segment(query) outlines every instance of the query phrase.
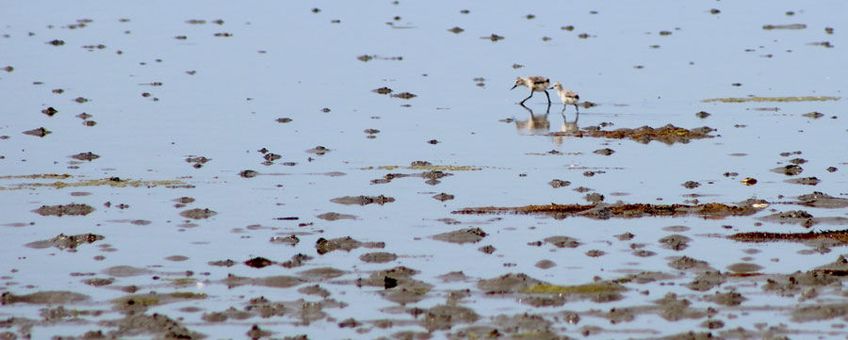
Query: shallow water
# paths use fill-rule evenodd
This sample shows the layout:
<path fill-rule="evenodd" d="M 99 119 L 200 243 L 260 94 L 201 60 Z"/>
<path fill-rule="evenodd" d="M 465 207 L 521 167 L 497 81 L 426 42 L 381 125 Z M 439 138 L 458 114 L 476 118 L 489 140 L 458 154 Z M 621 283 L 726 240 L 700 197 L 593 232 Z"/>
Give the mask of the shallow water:
<path fill-rule="evenodd" d="M 846 210 L 798 206 L 796 196 L 818 191 L 846 200 L 845 91 L 848 85 L 841 19 L 847 5 L 836 0 L 800 5 L 786 1 L 767 4 L 697 2 L 537 4 L 373 3 L 121 3 L 76 2 L 72 5 L 35 1 L 4 6 L 0 18 L 0 137 L 0 230 L 2 234 L 0 331 L 33 336 L 80 336 L 93 329 L 119 336 L 166 335 L 164 328 L 127 329 L 98 322 L 125 320 L 133 315 L 164 314 L 194 332 L 212 337 L 242 337 L 255 324 L 276 336 L 343 337 L 401 337 L 426 331 L 427 308 L 448 303 L 473 309 L 481 318 L 429 329 L 431 337 L 469 336 L 468 326 L 499 327 L 499 334 L 544 334 L 655 337 L 695 330 L 725 337 L 750 336 L 845 336 L 844 315 L 834 312 L 816 321 L 804 321 L 796 307 L 842 302 L 841 280 L 779 292 L 762 288 L 772 279 L 834 262 L 842 251 L 841 243 L 737 242 L 727 238 L 733 233 L 759 231 L 794 233 L 843 229 L 847 223 L 823 222 L 808 228 L 758 219 L 773 213 L 802 209 L 817 217 L 846 217 Z M 712 138 L 670 143 L 553 135 L 564 123 L 558 98 L 534 131 L 523 123 L 531 114 L 516 103 L 527 95 L 526 88 L 508 91 L 516 76 L 540 74 L 560 81 L 597 106 L 580 108 L 579 128 L 712 127 Z M 770 203 L 755 215 L 708 219 L 698 216 L 593 219 L 576 215 L 561 219 L 540 215 L 462 215 L 451 213 L 467 207 L 515 207 L 533 204 L 587 204 L 586 193 L 601 193 L 606 203 L 688 204 L 713 202 L 731 204 L 754 198 Z M 583 285 L 598 280 L 618 280 L 626 288 L 619 301 L 601 302 L 570 296 L 560 306 L 534 307 L 527 300 L 560 298 L 560 294 L 533 294 L 523 290 L 488 295 L 477 281 L 519 272 L 554 285 Z M 420 271 L 413 279 L 433 286 L 416 302 L 400 304 L 384 297 L 412 284 L 402 280 L 397 288 L 358 286 L 356 280 L 399 265 Z M 726 275 L 733 264 L 744 262 L 762 266 L 751 275 L 724 276 L 724 284 L 701 292 L 687 287 L 702 271 L 671 269 L 669 259 L 683 255 L 704 261 Z M 131 291 L 206 294 L 129 311 L 116 301 Z M 99 234 L 104 239 L 69 250 L 26 246 L 60 235 Z M 7 298 L 45 291 L 70 291 L 89 295 L 88 301 L 44 304 Z M 316 253 L 316 241 L 347 236 L 363 242 L 385 242 L 384 247 Z M 226 284 L 228 274 L 259 279 L 281 274 L 300 278 L 295 287 Z M 696 317 L 679 311 L 660 317 L 655 302 L 669 292 L 690 301 Z M 479 227 L 488 235 L 476 243 L 452 244 L 431 236 L 468 227 Z M 35 208 L 81 202 L 96 209 L 85 216 L 40 216 Z M 749 97 L 830 96 L 826 101 L 719 103 L 704 99 Z M 540 315 L 550 326 L 509 329 L 495 316 Z M 269 317 L 258 315 L 249 301 L 261 296 L 294 309 Z M 361 195 L 393 197 L 394 202 L 361 206 L 333 203 L 332 198 Z M 40 311 L 57 306 L 102 314 L 45 320 Z M 383 184 L 371 182 L 392 173 L 419 174 L 431 169 L 451 173 L 435 182 L 419 177 L 400 177 Z M 736 307 L 708 301 L 716 292 L 737 291 L 748 299 Z M 202 316 L 232 308 L 251 313 L 243 320 L 208 321 Z M 577 249 L 532 244 L 562 234 L 579 240 Z M 789 176 L 771 171 L 797 157 L 806 160 L 801 175 Z M 667 249 L 659 240 L 674 233 L 689 237 L 688 249 Z M 297 299 L 324 303 L 324 315 L 306 317 Z M 364 263 L 359 256 L 374 251 L 397 254 L 389 263 Z M 537 93 L 527 104 L 537 118 L 546 114 L 545 96 Z M 632 320 L 611 323 L 607 311 L 637 309 Z M 417 95 L 405 100 L 371 91 L 384 86 Z M 141 275 L 118 276 L 106 269 L 120 266 L 148 269 Z M 278 265 L 300 252 L 313 257 L 294 269 Z M 345 271 L 339 276 L 308 276 L 301 272 L 327 267 Z M 179 214 L 194 207 L 218 213 L 203 220 Z M 258 270 L 242 263 L 259 255 L 276 263 Z M 268 242 L 273 237 L 295 235 L 301 240 L 294 246 Z M 329 292 L 327 297 L 306 294 L 298 289 L 317 284 Z M 786 183 L 786 179 L 816 176 L 816 186 Z M 806 23 L 805 29 L 763 29 L 764 25 Z M 461 270 L 468 278 L 446 283 L 439 276 Z M 85 285 L 84 279 L 116 277 L 106 286 Z M 351 214 L 354 219 L 324 220 L 317 216 L 327 213 Z M 41 126 L 52 132 L 42 138 L 21 133 Z M 646 284 L 626 277 L 640 272 L 654 272 Z M 89 151 L 101 157 L 87 162 L 69 157 Z M 283 157 L 264 166 L 263 149 Z M 449 300 L 450 291 L 468 289 L 468 298 Z M 566 310 L 582 316 L 577 324 L 565 322 Z M 32 185 L 100 180 L 79 186 Z M 229 258 L 236 263 L 228 268 L 208 264 Z M 68 174 L 67 178 L 25 178 L 41 174 Z M 704 328 L 707 319 L 723 321 L 723 327 Z M 552 188 L 553 178 L 571 182 L 567 187 Z M 409 167 L 413 161 L 427 161 L 436 167 Z M 550 259 L 556 266 L 542 270 L 536 263 Z M 186 158 L 207 157 L 198 169 Z M 441 192 L 455 197 L 444 202 L 431 198 Z M 244 169 L 258 171 L 256 178 L 239 176 Z M 567 107 L 564 119 L 575 120 L 574 107 Z M 324 155 L 309 151 L 318 145 L 330 149 Z M 615 151 L 607 157 L 594 152 L 605 147 Z M 745 177 L 757 178 L 755 186 L 739 183 Z M 50 106 L 59 111 L 51 117 L 40 112 Z M 689 180 L 701 184 L 692 190 L 681 185 Z M 586 256 L 589 250 L 603 250 L 603 257 Z M 506 38 L 495 42 L 484 39 L 494 33 Z M 635 235 L 630 241 L 616 238 L 627 231 Z M 139 186 L 125 186 L 127 180 L 146 180 Z M 339 327 L 349 317 L 360 325 Z M 375 325 L 383 319 L 392 320 L 390 328 Z M 182 196 L 195 200 L 177 207 Z M 493 245 L 491 255 L 477 249 Z M 822 118 L 803 116 L 816 110 Z"/>

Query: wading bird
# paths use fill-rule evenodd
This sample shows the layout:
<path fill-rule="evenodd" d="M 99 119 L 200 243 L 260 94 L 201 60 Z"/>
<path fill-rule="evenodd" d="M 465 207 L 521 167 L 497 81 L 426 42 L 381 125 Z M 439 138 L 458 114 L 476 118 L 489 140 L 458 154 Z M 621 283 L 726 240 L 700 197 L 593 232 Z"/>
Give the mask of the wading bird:
<path fill-rule="evenodd" d="M 518 77 L 515 81 L 514 85 L 511 90 L 519 86 L 527 86 L 530 90 L 530 95 L 519 103 L 523 105 L 525 101 L 532 97 L 534 92 L 545 92 L 549 106 L 551 102 L 549 94 L 547 91 L 550 81 L 548 78 L 540 76 L 530 76 L 528 77 Z"/>
<path fill-rule="evenodd" d="M 566 105 L 574 105 L 579 114 L 579 109 L 577 103 L 579 99 L 579 95 L 575 92 L 563 87 L 561 83 L 557 81 L 551 88 L 556 90 L 560 97 L 561 101 L 563 104 L 563 112 L 565 109 Z"/>

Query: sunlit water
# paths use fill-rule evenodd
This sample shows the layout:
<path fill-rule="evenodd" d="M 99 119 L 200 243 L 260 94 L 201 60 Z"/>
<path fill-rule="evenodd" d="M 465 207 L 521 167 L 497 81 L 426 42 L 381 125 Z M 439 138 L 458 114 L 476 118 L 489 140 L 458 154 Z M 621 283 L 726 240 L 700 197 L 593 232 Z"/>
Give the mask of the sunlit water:
<path fill-rule="evenodd" d="M 255 323 L 279 336 L 305 334 L 315 337 L 371 337 L 424 328 L 411 324 L 359 334 L 336 324 L 341 320 L 413 319 L 410 315 L 391 313 L 394 303 L 380 298 L 376 288 L 357 288 L 351 281 L 400 264 L 421 271 L 415 278 L 436 285 L 425 300 L 411 306 L 425 308 L 444 303 L 448 290 L 471 288 L 472 296 L 462 301 L 485 319 L 499 314 L 539 313 L 551 319 L 563 310 L 584 311 L 650 304 L 670 291 L 691 300 L 696 308 L 716 307 L 700 297 L 732 288 L 745 292 L 750 308 L 718 313 L 726 329 L 785 323 L 800 331 L 832 330 L 829 322 L 791 323 L 796 297 L 779 298 L 748 281 L 733 281 L 704 294 L 684 288 L 694 276 L 667 267 L 669 257 L 688 255 L 723 271 L 747 255 L 767 273 L 785 274 L 833 262 L 842 249 L 823 254 L 799 252 L 810 247 L 793 243 L 741 244 L 723 237 L 742 231 L 804 232 L 801 226 L 759 222 L 751 217 L 708 220 L 698 217 L 593 220 L 577 217 L 560 220 L 536 216 L 452 215 L 452 211 L 466 207 L 586 202 L 575 187 L 584 186 L 604 195 L 607 202 L 683 203 L 697 193 L 701 202 L 736 203 L 753 197 L 778 202 L 815 191 L 846 197 L 846 100 L 813 102 L 707 103 L 709 97 L 843 96 L 848 84 L 843 21 L 848 5 L 841 1 L 745 3 L 660 1 L 656 2 L 596 3 L 313 2 L 151 2 L 122 3 L 30 1 L 0 4 L 0 67 L 13 66 L 0 75 L 0 157 L 0 175 L 71 174 L 69 181 L 115 177 L 148 180 L 181 180 L 194 188 L 117 188 L 107 187 L 12 189 L 16 184 L 54 181 L 13 178 L 0 179 L 0 223 L 32 225 L 0 226 L 2 291 L 17 293 L 66 289 L 93 297 L 75 308 L 109 311 L 91 320 L 119 319 L 108 301 L 126 294 L 114 288 L 85 286 L 74 273 L 98 273 L 118 264 L 151 269 L 164 280 L 152 280 L 152 274 L 117 279 L 112 286 L 138 285 L 142 292 L 192 291 L 209 295 L 206 299 L 162 305 L 150 310 L 183 318 L 188 328 L 215 337 L 241 337 Z M 547 128 L 524 132 L 508 119 L 527 120 L 530 113 L 515 103 L 527 95 L 526 88 L 508 91 L 516 76 L 537 74 L 558 80 L 598 106 L 580 109 L 579 127 L 611 123 L 606 129 L 647 126 L 713 127 L 715 138 L 674 145 L 545 135 L 562 129 L 561 107 L 554 92 Z M 347 307 L 325 309 L 331 318 L 305 326 L 288 317 L 212 323 L 178 309 L 195 305 L 204 313 L 244 307 L 250 298 L 264 296 L 273 301 L 317 300 L 290 289 L 244 286 L 230 289 L 220 281 L 230 274 L 252 277 L 290 275 L 321 266 L 346 270 L 346 275 L 319 283 Z M 475 285 L 477 280 L 516 272 L 561 285 L 589 283 L 595 278 L 614 279 L 639 271 L 659 271 L 678 276 L 665 283 L 630 284 L 624 300 L 606 304 L 576 301 L 561 307 L 537 308 L 517 303 L 516 297 L 486 297 Z M 555 332 L 575 336 L 586 325 L 597 325 L 610 332 L 639 330 L 630 336 L 656 336 L 701 329 L 702 319 L 671 322 L 650 314 L 619 324 L 588 316 L 578 326 L 555 322 Z M 368 264 L 358 259 L 367 249 L 316 255 L 315 240 L 345 236 L 381 243 L 400 258 L 388 264 Z M 379 166 L 406 166 L 417 159 L 439 165 L 474 166 L 479 171 L 454 171 L 435 186 L 418 177 L 398 178 L 387 184 L 370 183 L 390 172 L 419 173 L 405 168 L 386 170 Z M 73 252 L 25 247 L 29 242 L 90 232 L 106 238 Z M 802 177 L 816 176 L 822 182 L 815 187 L 784 183 L 787 176 L 769 171 L 798 156 L 807 160 Z M 478 244 L 455 245 L 431 239 L 431 235 L 477 225 L 490 235 Z M 40 206 L 73 203 L 91 204 L 97 210 L 88 216 L 43 217 L 31 212 Z M 95 323 L 64 323 L 36 325 L 32 336 L 77 335 L 100 327 Z M 299 268 L 251 268 L 239 263 L 259 255 L 281 263 L 299 252 L 316 258 Z M 689 226 L 690 247 L 680 252 L 664 248 L 657 240 L 670 234 L 666 226 Z M 347 206 L 329 202 L 335 197 L 382 194 L 396 199 L 387 205 Z M 39 318 L 40 305 L 15 304 L 0 307 L 0 317 Z M 572 236 L 584 244 L 574 250 L 527 244 L 554 235 Z M 189 208 L 210 208 L 219 214 L 189 227 L 178 213 Z M 538 93 L 526 103 L 536 117 L 546 115 L 545 96 Z M 295 247 L 269 243 L 270 237 L 297 233 L 302 241 Z M 383 86 L 417 95 L 408 101 L 371 92 Z M 436 276 L 459 270 L 471 278 L 468 282 L 442 283 Z M 193 270 L 198 283 L 182 287 L 166 281 Z M 328 211 L 354 215 L 356 220 L 326 221 L 315 217 Z M 763 30 L 763 24 L 807 24 L 802 30 Z M 818 217 L 847 215 L 844 210 L 803 208 Z M 101 158 L 83 163 L 68 157 L 89 150 Z M 272 165 L 263 165 L 262 148 L 283 156 Z M 629 245 L 642 244 L 656 256 L 635 257 Z M 21 133 L 40 126 L 53 132 L 42 139 Z M 202 155 L 212 160 L 197 169 L 184 159 Z M 239 262 L 231 268 L 210 266 L 207 262 L 229 259 Z M 553 179 L 569 180 L 571 186 L 555 189 L 547 184 Z M 76 114 L 90 113 L 96 126 L 85 126 Z M 183 195 L 197 200 L 184 208 L 173 207 Z M 430 197 L 443 191 L 456 197 L 443 203 Z M 558 265 L 545 271 L 534 265 L 545 258 Z M 238 176 L 248 168 L 264 174 L 252 179 Z M 331 149 L 325 156 L 306 152 L 319 145 Z M 584 254 L 593 248 L 608 254 L 594 259 Z M 60 111 L 52 118 L 39 112 L 49 106 Z M 70 28 L 78 19 L 92 19 L 84 28 Z M 816 120 L 801 115 L 813 110 L 826 115 Z M 760 181 L 752 187 L 738 182 L 746 176 Z M 484 244 L 497 248 L 493 255 L 477 251 Z M 694 190 L 680 185 L 690 179 L 702 184 Z M 183 263 L 165 260 L 171 254 L 187 256 Z M 615 150 L 609 157 L 593 153 L 601 147 Z M 635 233 L 634 240 L 620 241 L 613 235 Z M 379 129 L 375 139 L 368 139 L 364 129 Z M 803 154 L 783 158 L 780 153 L 798 150 Z M 494 33 L 506 38 L 496 42 L 484 38 Z M 574 107 L 567 107 L 566 119 L 574 121 Z M 378 56 L 366 63 L 356 58 L 362 55 Z M 712 114 L 705 120 L 694 115 L 701 110 Z M 139 219 L 152 222 L 146 226 L 127 223 Z M 457 225 L 441 223 L 442 218 L 456 218 Z M 206 24 L 188 24 L 189 19 L 204 19 Z M 458 34 L 447 31 L 456 25 L 465 30 Z M 798 207 L 773 205 L 779 212 Z M 809 44 L 827 41 L 832 48 Z M 47 43 L 61 38 L 62 47 Z M 118 251 L 102 251 L 105 243 Z M 821 302 L 839 298 L 821 295 Z"/>

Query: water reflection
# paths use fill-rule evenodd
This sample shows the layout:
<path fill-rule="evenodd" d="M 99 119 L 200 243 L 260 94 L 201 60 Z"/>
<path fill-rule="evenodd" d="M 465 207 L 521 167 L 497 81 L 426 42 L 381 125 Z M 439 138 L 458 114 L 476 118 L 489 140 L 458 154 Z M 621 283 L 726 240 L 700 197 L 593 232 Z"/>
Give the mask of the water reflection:
<path fill-rule="evenodd" d="M 571 136 L 579 130 L 578 119 L 579 121 L 579 110 L 575 114 L 574 120 L 571 122 L 568 121 L 565 111 L 565 106 L 563 106 L 563 110 L 561 111 L 561 115 L 563 119 L 563 122 L 558 133 L 553 134 L 553 140 L 556 145 L 562 145 L 567 137 Z"/>
<path fill-rule="evenodd" d="M 529 113 L 528 119 L 521 120 L 515 119 L 515 125 L 517 130 L 520 134 L 535 135 L 543 135 L 548 133 L 550 129 L 550 122 L 548 118 L 551 106 L 549 103 L 544 114 L 545 115 L 535 114 L 533 110 L 521 104 L 518 104 Z"/>

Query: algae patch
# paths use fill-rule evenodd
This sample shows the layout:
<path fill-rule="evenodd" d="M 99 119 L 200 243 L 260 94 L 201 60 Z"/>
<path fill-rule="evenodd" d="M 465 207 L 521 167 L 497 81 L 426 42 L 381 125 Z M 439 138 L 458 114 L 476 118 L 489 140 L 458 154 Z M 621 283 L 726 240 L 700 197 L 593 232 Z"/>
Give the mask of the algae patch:
<path fill-rule="evenodd" d="M 795 96 L 771 97 L 749 96 L 751 97 L 732 97 L 712 98 L 703 100 L 703 102 L 737 103 L 756 102 L 805 102 L 828 101 L 833 101 L 840 100 L 842 97 L 826 96 Z"/>
<path fill-rule="evenodd" d="M 107 186 L 115 188 L 137 187 L 143 187 L 150 188 L 163 186 L 169 188 L 193 188 L 193 186 L 177 179 L 153 180 L 128 179 L 116 177 L 110 177 L 99 179 L 83 180 L 70 182 L 66 181 L 60 181 L 41 183 L 37 182 L 33 183 L 23 183 L 6 186 L 0 186 L 0 191 L 7 190 L 35 189 L 45 187 L 57 189 L 85 187 L 90 187 Z M 36 179 L 67 179 L 73 177 L 68 175 L 45 174 L 47 175 L 11 176 L 0 177 L 0 179 L 13 179 L 17 178 Z"/>

